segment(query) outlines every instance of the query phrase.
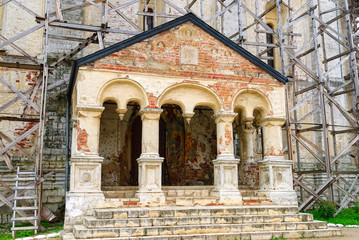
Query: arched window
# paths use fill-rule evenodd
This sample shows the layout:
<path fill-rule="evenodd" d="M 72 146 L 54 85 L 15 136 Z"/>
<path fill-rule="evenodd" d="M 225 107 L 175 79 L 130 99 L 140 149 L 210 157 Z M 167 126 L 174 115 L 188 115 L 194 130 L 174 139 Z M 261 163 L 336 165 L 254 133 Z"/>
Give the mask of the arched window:
<path fill-rule="evenodd" d="M 143 29 L 144 31 L 148 30 L 153 29 L 154 25 L 154 16 L 150 16 L 146 15 L 148 16 L 144 16 L 143 21 Z M 152 8 L 148 8 L 146 12 L 145 8 L 143 11 L 147 13 L 153 13 L 153 9 Z"/>
<path fill-rule="evenodd" d="M 266 47 L 270 50 L 267 51 L 267 57 L 269 58 L 267 63 L 269 63 L 267 64 L 274 68 L 274 51 L 273 47 Z M 272 44 L 274 43 L 273 39 L 273 35 L 269 33 L 266 33 L 266 43 L 268 44 Z M 269 27 L 273 29 L 274 28 L 270 25 L 268 25 Z"/>

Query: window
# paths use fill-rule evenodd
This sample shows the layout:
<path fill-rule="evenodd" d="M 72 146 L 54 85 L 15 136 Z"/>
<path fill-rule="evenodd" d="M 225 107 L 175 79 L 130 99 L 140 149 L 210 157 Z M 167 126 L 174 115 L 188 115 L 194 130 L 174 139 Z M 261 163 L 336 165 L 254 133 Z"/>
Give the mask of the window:
<path fill-rule="evenodd" d="M 143 29 L 144 31 L 148 30 L 153 29 L 154 25 L 154 17 L 152 16 L 144 16 L 143 21 Z M 146 12 L 145 9 L 143 11 L 147 13 L 153 13 L 153 9 L 152 8 L 148 8 L 148 9 Z"/>
<path fill-rule="evenodd" d="M 274 51 L 273 47 L 268 47 L 266 48 L 270 50 L 267 51 L 267 57 L 269 58 L 267 63 L 269 63 L 267 64 L 274 68 Z M 266 40 L 267 44 L 273 44 L 273 35 L 269 33 L 266 33 Z M 267 25 L 271 28 L 273 27 L 271 25 Z"/>

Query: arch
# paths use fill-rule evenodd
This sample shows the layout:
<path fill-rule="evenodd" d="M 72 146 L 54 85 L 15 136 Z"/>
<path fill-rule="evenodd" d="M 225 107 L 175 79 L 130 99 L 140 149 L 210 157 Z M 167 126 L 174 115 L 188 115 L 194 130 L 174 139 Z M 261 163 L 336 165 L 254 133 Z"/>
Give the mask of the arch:
<path fill-rule="evenodd" d="M 158 99 L 158 108 L 165 104 L 176 104 L 181 107 L 184 114 L 189 113 L 193 113 L 195 107 L 200 106 L 205 106 L 211 108 L 215 113 L 221 110 L 222 103 L 220 99 L 214 91 L 202 85 L 186 83 L 180 83 L 169 87 L 162 92 Z"/>
<path fill-rule="evenodd" d="M 253 117 L 253 114 L 254 110 L 258 110 L 261 114 L 262 117 L 267 116 L 272 111 L 272 107 L 270 102 L 266 96 L 260 91 L 256 89 L 245 89 L 240 91 L 239 91 L 234 98 L 234 100 L 232 105 L 232 109 L 241 109 L 245 117 Z"/>
<path fill-rule="evenodd" d="M 143 87 L 138 83 L 132 80 L 126 79 L 113 79 L 104 85 L 99 91 L 97 101 L 99 105 L 103 105 L 104 101 L 114 101 L 117 105 L 118 109 L 126 109 L 129 102 L 135 102 L 140 105 L 141 109 L 145 107 L 149 104 L 148 101 L 147 95 Z"/>

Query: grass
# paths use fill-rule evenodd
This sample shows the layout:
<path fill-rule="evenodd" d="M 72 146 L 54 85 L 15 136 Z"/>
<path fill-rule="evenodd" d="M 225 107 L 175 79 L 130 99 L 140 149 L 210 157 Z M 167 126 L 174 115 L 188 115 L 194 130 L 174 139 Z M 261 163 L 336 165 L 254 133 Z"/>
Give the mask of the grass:
<path fill-rule="evenodd" d="M 41 222 L 41 225 L 46 229 L 43 231 L 39 231 L 38 234 L 46 234 L 54 232 L 58 232 L 62 230 L 63 230 L 63 222 L 49 223 L 51 222 Z M 11 225 L 6 225 L 8 226 L 0 226 L 0 240 L 8 240 L 13 239 L 11 235 Z M 35 234 L 33 230 L 25 230 L 23 231 L 17 231 L 15 237 L 18 238 L 22 238 L 31 236 L 35 235 Z M 17 225 L 18 226 L 31 226 L 31 224 L 29 223 L 23 223 L 25 224 Z"/>
<path fill-rule="evenodd" d="M 359 225 L 359 202 L 353 204 L 349 204 L 349 208 L 341 210 L 341 211 L 336 217 L 323 215 L 318 209 L 320 209 L 320 207 L 318 207 L 309 213 L 313 214 L 314 219 L 316 220 L 327 221 L 328 223 L 341 224 L 345 226 L 346 225 Z"/>

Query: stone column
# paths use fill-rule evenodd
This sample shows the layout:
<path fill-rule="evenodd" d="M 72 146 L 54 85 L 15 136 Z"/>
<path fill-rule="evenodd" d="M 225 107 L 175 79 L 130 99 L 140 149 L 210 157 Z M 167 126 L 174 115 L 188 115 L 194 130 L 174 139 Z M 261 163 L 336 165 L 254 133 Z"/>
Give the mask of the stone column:
<path fill-rule="evenodd" d="M 254 159 L 254 133 L 255 129 L 253 125 L 253 117 L 246 117 L 242 122 L 240 127 L 241 139 L 242 139 L 241 144 L 241 162 L 239 165 L 239 180 L 241 185 L 246 185 L 254 188 L 258 187 L 259 181 L 259 174 L 258 165 Z"/>
<path fill-rule="evenodd" d="M 165 202 L 165 197 L 162 191 L 161 186 L 162 166 L 163 158 L 159 156 L 159 125 L 160 115 L 163 110 L 161 109 L 153 109 L 147 108 L 141 110 L 140 113 L 142 121 L 142 151 L 141 155 L 137 160 L 139 167 L 139 189 L 137 195 L 141 202 L 149 202 L 153 201 L 158 202 Z"/>
<path fill-rule="evenodd" d="M 75 123 L 73 135 L 72 155 L 70 163 L 70 190 L 67 195 L 66 206 L 65 227 L 80 223 L 80 221 L 82 216 L 91 213 L 92 209 L 96 207 L 98 203 L 104 201 L 104 196 L 101 190 L 101 165 L 103 158 L 98 155 L 99 142 L 100 120 L 101 114 L 104 108 L 100 106 L 77 106 L 78 114 L 78 118 Z"/>
<path fill-rule="evenodd" d="M 233 133 L 233 128 L 232 124 L 237 113 L 229 112 L 220 112 L 214 115 L 217 128 L 217 159 L 213 160 L 214 166 L 214 190 L 217 192 L 221 202 L 230 204 L 233 203 L 241 203 L 242 199 L 239 192 L 238 187 L 238 167 L 239 159 L 234 158 Z"/>
<path fill-rule="evenodd" d="M 293 188 L 292 161 L 284 159 L 283 152 L 283 144 L 281 127 L 285 122 L 285 117 L 266 117 L 259 121 L 261 127 L 263 127 L 263 145 L 264 156 L 263 160 L 259 162 L 259 168 L 260 174 L 259 178 L 260 192 L 267 194 L 275 204 L 288 205 L 297 205 L 297 196 Z"/>
<path fill-rule="evenodd" d="M 241 161 L 242 163 L 247 162 L 245 163 L 250 163 L 254 162 L 254 141 L 253 136 L 255 129 L 253 125 L 252 126 L 253 121 L 253 117 L 249 117 L 251 118 L 246 118 L 243 122 L 242 120 L 241 129 L 242 137 L 243 141 L 243 145 L 241 147 L 242 156 L 241 157 Z"/>

